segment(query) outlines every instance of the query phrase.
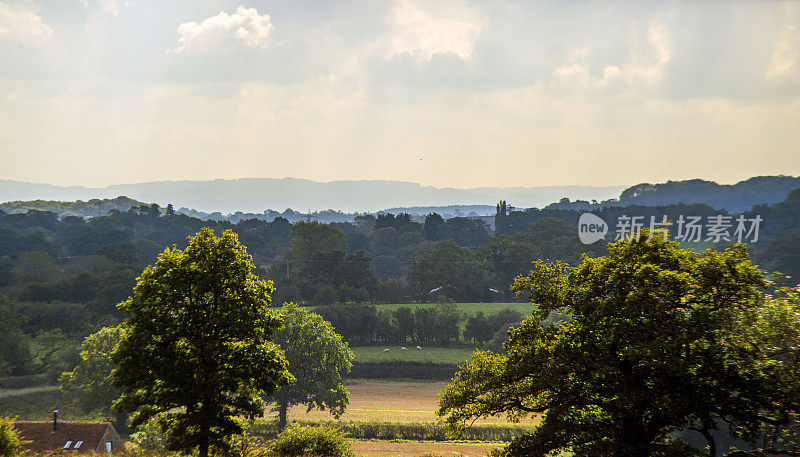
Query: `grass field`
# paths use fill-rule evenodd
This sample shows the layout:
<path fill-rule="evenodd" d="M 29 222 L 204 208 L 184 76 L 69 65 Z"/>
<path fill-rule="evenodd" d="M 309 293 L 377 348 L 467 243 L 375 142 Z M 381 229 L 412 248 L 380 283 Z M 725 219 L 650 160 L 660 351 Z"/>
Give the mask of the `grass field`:
<path fill-rule="evenodd" d="M 408 350 L 403 351 L 400 346 L 363 346 L 351 348 L 355 356 L 355 361 L 368 363 L 396 361 L 413 362 L 425 362 L 445 364 L 460 364 L 470 358 L 474 349 L 468 348 L 453 348 L 423 347 L 420 351 L 413 346 L 408 345 Z M 390 352 L 383 352 L 388 348 Z"/>
<path fill-rule="evenodd" d="M 60 388 L 57 386 L 38 386 L 36 387 L 31 387 L 27 388 L 15 389 L 0 388 L 0 398 L 5 397 L 21 395 L 33 394 L 38 393 L 55 391 Z"/>
<path fill-rule="evenodd" d="M 526 316 L 531 314 L 534 308 L 532 304 L 527 303 L 455 303 L 461 312 L 470 315 L 474 315 L 481 311 L 486 315 L 494 314 L 502 310 L 509 308 L 518 312 Z M 426 308 L 435 307 L 436 303 L 400 303 L 398 304 L 381 304 L 375 305 L 378 310 L 386 310 L 391 311 L 401 307 L 408 307 L 414 310 L 418 308 Z M 318 306 L 310 305 L 305 307 L 313 311 Z"/>
<path fill-rule="evenodd" d="M 443 456 L 456 457 L 487 456 L 493 448 L 501 448 L 502 444 L 482 443 L 451 443 L 429 442 L 407 442 L 385 441 L 353 441 L 353 450 L 358 456 L 369 457 L 385 456 L 394 457 L 425 456 Z"/>
<path fill-rule="evenodd" d="M 471 315 L 474 315 L 481 311 L 486 315 L 494 314 L 505 309 L 509 308 L 518 312 L 526 316 L 532 314 L 534 307 L 529 303 L 456 303 L 456 305 L 461 312 Z M 386 310 L 391 311 L 401 307 L 408 307 L 413 310 L 417 308 L 434 307 L 436 304 L 428 303 L 411 303 L 409 304 L 382 304 L 376 305 L 378 310 Z"/>
<path fill-rule="evenodd" d="M 339 420 L 345 422 L 368 423 L 381 422 L 434 424 L 438 419 L 435 413 L 439 395 L 447 383 L 432 381 L 406 381 L 354 380 L 346 383 L 350 394 L 350 403 L 345 413 Z M 0 397 L 0 416 L 16 416 L 20 419 L 33 420 L 48 420 L 55 408 L 60 410 L 59 416 L 65 420 L 80 420 L 99 421 L 101 417 L 85 413 L 73 406 L 74 394 L 64 394 L 53 385 L 24 389 L 4 389 Z M 494 442 L 457 442 L 361 440 L 353 441 L 353 450 L 359 456 L 485 456 L 494 448 L 501 447 L 504 443 Z M 338 422 L 326 411 L 313 410 L 309 412 L 302 405 L 291 408 L 288 420 L 325 421 Z M 535 419 L 525 420 L 518 424 L 509 423 L 502 417 L 476 421 L 474 426 L 518 426 L 527 427 L 537 424 Z M 264 420 L 273 421 L 277 419 L 276 414 L 268 411 Z"/>
<path fill-rule="evenodd" d="M 435 413 L 439 395 L 447 383 L 435 381 L 394 381 L 372 380 L 354 380 L 347 383 L 347 387 L 350 394 L 350 403 L 345 413 L 339 420 L 346 421 L 359 421 L 410 422 L 436 422 L 438 418 Z M 290 409 L 289 420 L 336 420 L 326 411 L 313 410 L 307 413 L 302 405 Z M 506 425 L 510 423 L 503 417 L 475 421 L 475 425 L 486 424 L 500 424 Z M 520 425 L 534 425 L 537 421 L 531 419 L 520 422 Z"/>
<path fill-rule="evenodd" d="M 51 418 L 53 410 L 59 410 L 59 417 L 65 420 L 87 420 L 92 421 L 102 419 L 100 415 L 95 413 L 86 413 L 75 405 L 75 393 L 63 393 L 57 386 L 43 386 L 23 389 L 4 389 L 0 398 L 0 416 L 10 416 L 25 420 L 47 420 Z"/>

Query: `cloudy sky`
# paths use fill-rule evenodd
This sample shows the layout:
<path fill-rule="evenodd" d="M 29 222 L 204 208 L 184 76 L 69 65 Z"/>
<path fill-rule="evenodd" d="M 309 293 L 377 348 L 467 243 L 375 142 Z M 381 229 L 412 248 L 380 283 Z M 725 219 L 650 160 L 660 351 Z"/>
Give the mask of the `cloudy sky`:
<path fill-rule="evenodd" d="M 800 2 L 541 2 L 493 0 L 288 1 L 136 0 L 0 0 L 0 179 L 93 186 L 160 180 L 290 176 L 317 180 L 390 179 L 440 186 L 618 185 L 700 177 L 728 183 L 762 174 L 800 174 Z"/>

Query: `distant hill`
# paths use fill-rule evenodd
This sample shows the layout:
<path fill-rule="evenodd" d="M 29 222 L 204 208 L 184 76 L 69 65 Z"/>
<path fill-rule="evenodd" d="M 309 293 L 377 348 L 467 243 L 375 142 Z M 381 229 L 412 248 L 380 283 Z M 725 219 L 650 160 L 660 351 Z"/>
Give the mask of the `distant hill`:
<path fill-rule="evenodd" d="M 433 213 L 437 213 L 445 218 L 460 217 L 469 217 L 494 216 L 496 212 L 496 205 L 449 205 L 447 206 L 415 206 L 390 208 L 380 211 L 382 213 L 388 213 L 395 214 L 406 213 L 412 215 L 417 215 L 421 216 Z"/>
<path fill-rule="evenodd" d="M 679 181 L 670 181 L 658 184 L 642 183 L 625 189 L 618 199 L 609 199 L 596 204 L 584 200 L 572 201 L 565 199 L 547 206 L 548 209 L 580 210 L 584 211 L 611 206 L 661 206 L 702 203 L 716 209 L 726 210 L 731 213 L 740 213 L 748 210 L 757 205 L 770 205 L 784 201 L 792 190 L 800 188 L 800 177 L 782 176 L 763 176 L 755 177 L 730 185 L 721 185 L 714 182 L 698 179 Z"/>
<path fill-rule="evenodd" d="M 734 213 L 746 211 L 756 205 L 773 204 L 785 200 L 789 192 L 800 187 L 800 177 L 784 176 L 761 176 L 727 186 L 700 179 L 653 184 L 644 183 L 626 188 L 621 187 L 561 186 L 457 189 L 422 186 L 414 183 L 394 181 L 349 181 L 319 182 L 294 178 L 197 181 L 173 181 L 109 186 L 103 188 L 65 187 L 0 180 L 0 202 L 0 210 L 7 212 L 21 212 L 30 209 L 53 211 L 61 216 L 76 215 L 95 217 L 114 209 L 125 211 L 131 206 L 155 202 L 164 207 L 171 202 L 177 211 L 203 219 L 238 221 L 255 217 L 267 220 L 280 216 L 291 221 L 312 219 L 324 222 L 338 222 L 351 220 L 359 213 L 408 213 L 421 216 L 435 211 L 446 218 L 460 216 L 487 218 L 494 215 L 496 202 L 503 200 L 520 209 L 532 207 L 583 211 L 614 206 L 662 206 L 699 203 Z"/>
<path fill-rule="evenodd" d="M 774 204 L 785 200 L 789 192 L 800 187 L 800 177 L 782 176 L 759 176 L 731 185 L 721 185 L 714 182 L 698 179 L 682 181 L 670 181 L 660 184 L 641 184 L 628 188 L 620 194 L 619 203 L 626 205 L 663 206 L 682 203 L 686 204 L 703 203 L 715 209 L 724 209 L 733 213 L 745 211 L 759 204 Z"/>
<path fill-rule="evenodd" d="M 111 199 L 91 199 L 87 201 L 78 200 L 74 201 L 55 201 L 51 200 L 15 201 L 0 203 L 0 208 L 3 212 L 12 214 L 17 213 L 23 213 L 30 210 L 43 211 L 48 211 L 57 214 L 59 218 L 70 216 L 87 217 L 98 217 L 106 215 L 110 210 L 116 210 L 124 212 L 133 206 L 140 206 L 145 203 L 122 196 L 121 196 Z"/>
<path fill-rule="evenodd" d="M 177 208 L 191 208 L 205 213 L 241 211 L 245 213 L 261 213 L 268 209 L 279 210 L 290 208 L 304 213 L 331 209 L 350 213 L 359 212 L 376 212 L 384 209 L 415 206 L 494 205 L 502 198 L 517 207 L 543 206 L 565 197 L 572 199 L 601 200 L 617 197 L 625 186 L 594 187 L 590 186 L 563 186 L 513 187 L 508 188 L 490 187 L 463 189 L 431 187 L 409 182 L 391 181 L 343 181 L 319 182 L 303 179 L 246 178 L 246 179 L 202 181 L 166 181 L 107 186 L 102 188 L 68 187 L 0 180 L 0 201 L 25 200 L 52 200 L 67 201 L 112 198 L 123 195 L 138 201 L 154 202 L 164 206 L 170 202 Z"/>

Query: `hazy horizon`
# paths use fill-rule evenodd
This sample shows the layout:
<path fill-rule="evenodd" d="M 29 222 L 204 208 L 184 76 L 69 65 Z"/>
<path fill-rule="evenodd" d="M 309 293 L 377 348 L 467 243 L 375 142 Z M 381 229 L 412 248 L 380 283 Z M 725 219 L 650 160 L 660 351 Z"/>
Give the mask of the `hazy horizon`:
<path fill-rule="evenodd" d="M 625 186 L 556 186 L 451 188 L 421 185 L 413 182 L 380 180 L 361 180 L 324 182 L 292 178 L 249 178 L 232 180 L 156 181 L 134 184 L 123 184 L 100 187 L 62 186 L 5 180 L 0 180 L 0 201 L 58 200 L 67 201 L 109 198 L 124 196 L 148 203 L 173 204 L 176 208 L 185 207 L 206 212 L 221 211 L 227 213 L 238 211 L 259 213 L 267 209 L 280 210 L 288 208 L 304 211 L 339 210 L 347 212 L 379 211 L 396 207 L 420 206 L 479 205 L 494 205 L 500 200 L 508 200 L 511 205 L 525 207 L 544 206 L 564 198 L 588 200 L 605 200 L 618 197 Z"/>

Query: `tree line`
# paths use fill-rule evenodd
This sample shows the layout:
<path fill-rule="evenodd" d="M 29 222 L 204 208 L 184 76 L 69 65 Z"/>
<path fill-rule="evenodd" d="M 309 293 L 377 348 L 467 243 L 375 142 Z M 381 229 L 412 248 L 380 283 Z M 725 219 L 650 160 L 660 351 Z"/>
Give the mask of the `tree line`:
<path fill-rule="evenodd" d="M 379 310 L 373 305 L 362 304 L 340 305 L 317 307 L 314 311 L 332 324 L 335 329 L 350 345 L 426 345 L 445 346 L 457 344 L 469 344 L 501 350 L 507 328 L 522 321 L 524 316 L 520 313 L 511 309 L 506 309 L 487 316 L 482 312 L 470 315 L 460 312 L 455 304 L 443 302 L 433 306 L 410 307 L 402 306 L 392 310 Z"/>

